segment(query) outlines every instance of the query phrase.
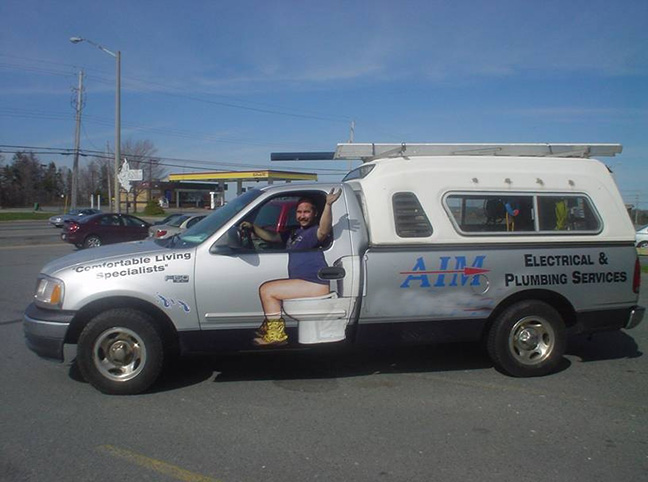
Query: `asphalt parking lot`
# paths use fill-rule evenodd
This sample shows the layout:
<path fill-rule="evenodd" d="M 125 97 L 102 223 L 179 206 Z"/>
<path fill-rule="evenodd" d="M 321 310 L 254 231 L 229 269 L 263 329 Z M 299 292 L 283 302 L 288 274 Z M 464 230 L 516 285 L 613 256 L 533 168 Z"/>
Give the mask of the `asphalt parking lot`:
<path fill-rule="evenodd" d="M 191 358 L 176 364 L 148 394 L 126 397 L 104 396 L 82 381 L 74 367 L 43 361 L 24 347 L 20 318 L 32 295 L 36 274 L 45 262 L 76 250 L 56 238 L 58 230 L 36 223 L 0 225 L 0 329 L 4 348 L 1 358 L 2 409 L 0 417 L 0 480 L 154 480 L 283 481 L 287 480 L 482 481 L 588 481 L 646 480 L 648 469 L 648 363 L 645 353 L 648 342 L 647 320 L 633 330 L 571 339 L 561 372 L 538 379 L 514 379 L 499 374 L 473 343 L 378 350 L 331 349 Z M 641 303 L 648 304 L 648 278 L 644 274 Z"/>

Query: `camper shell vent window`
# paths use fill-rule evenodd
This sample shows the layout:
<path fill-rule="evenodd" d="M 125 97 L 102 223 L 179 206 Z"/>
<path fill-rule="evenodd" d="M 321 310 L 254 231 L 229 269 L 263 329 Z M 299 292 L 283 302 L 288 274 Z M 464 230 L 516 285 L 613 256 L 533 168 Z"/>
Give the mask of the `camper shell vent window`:
<path fill-rule="evenodd" d="M 429 237 L 432 233 L 432 227 L 416 195 L 408 192 L 394 194 L 392 198 L 392 202 L 394 214 L 394 219 L 396 232 L 399 237 L 404 238 Z"/>
<path fill-rule="evenodd" d="M 358 179 L 363 179 L 372 171 L 375 166 L 373 165 L 363 165 L 358 168 L 351 171 L 342 179 L 343 182 Z"/>
<path fill-rule="evenodd" d="M 560 194 L 520 194 L 503 192 L 482 194 L 453 194 L 445 196 L 445 207 L 458 231 L 464 234 L 491 234 L 496 233 L 506 235 L 533 233 L 558 234 L 591 234 L 601 232 L 601 220 L 589 199 L 586 195 Z"/>

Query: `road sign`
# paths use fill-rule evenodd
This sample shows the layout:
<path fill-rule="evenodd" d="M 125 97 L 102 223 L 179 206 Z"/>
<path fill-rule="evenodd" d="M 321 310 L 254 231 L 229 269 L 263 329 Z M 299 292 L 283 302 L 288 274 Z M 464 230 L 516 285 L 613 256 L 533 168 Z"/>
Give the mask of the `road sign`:
<path fill-rule="evenodd" d="M 118 175 L 118 179 L 120 184 L 125 191 L 130 192 L 131 188 L 131 181 L 139 181 L 143 180 L 143 170 L 139 169 L 130 169 L 128 160 L 125 158 Z"/>

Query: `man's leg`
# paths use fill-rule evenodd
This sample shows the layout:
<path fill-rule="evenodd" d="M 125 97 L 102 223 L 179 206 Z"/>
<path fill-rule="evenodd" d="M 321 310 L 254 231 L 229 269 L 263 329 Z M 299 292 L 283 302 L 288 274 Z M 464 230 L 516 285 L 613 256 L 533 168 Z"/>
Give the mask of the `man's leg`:
<path fill-rule="evenodd" d="M 281 318 L 282 300 L 289 299 L 307 297 L 315 297 L 325 295 L 330 291 L 328 286 L 303 280 L 287 279 L 275 280 L 265 283 L 260 287 L 259 292 L 265 316 L 263 323 L 257 332 L 257 337 L 253 340 L 256 345 L 261 346 L 280 345 L 286 343 L 287 339 L 285 332 L 285 321 Z"/>
<path fill-rule="evenodd" d="M 259 292 L 262 305 L 265 314 L 281 312 L 282 304 L 281 302 L 286 299 L 313 297 L 326 295 L 329 291 L 329 286 L 298 279 L 283 279 L 266 282 L 261 286 Z"/>

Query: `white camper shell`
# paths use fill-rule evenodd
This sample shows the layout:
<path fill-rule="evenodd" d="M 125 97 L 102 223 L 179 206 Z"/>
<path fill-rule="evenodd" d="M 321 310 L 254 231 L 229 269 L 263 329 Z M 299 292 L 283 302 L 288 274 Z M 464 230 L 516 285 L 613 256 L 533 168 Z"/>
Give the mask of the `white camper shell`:
<path fill-rule="evenodd" d="M 371 175 L 347 182 L 363 193 L 366 220 L 370 227 L 372 245 L 413 245 L 443 243 L 474 243 L 477 235 L 482 243 L 509 243 L 514 236 L 516 242 L 536 244 L 540 235 L 543 242 L 592 241 L 604 239 L 608 241 L 627 241 L 634 238 L 635 231 L 611 174 L 604 164 L 594 159 L 545 157 L 459 156 L 423 156 L 377 159 L 363 165 L 358 171 L 371 171 Z M 601 222 L 597 230 L 555 230 L 536 225 L 538 218 L 529 212 L 535 225 L 509 231 L 506 236 L 485 232 L 463 232 L 453 216 L 448 216 L 448 196 L 465 193 L 495 193 L 502 198 L 528 195 L 565 196 L 583 196 L 590 200 Z M 415 193 L 433 228 L 429 235 L 409 238 L 397 235 L 393 218 L 393 195 L 405 192 Z M 533 205 L 534 212 L 538 212 L 538 206 Z"/>

